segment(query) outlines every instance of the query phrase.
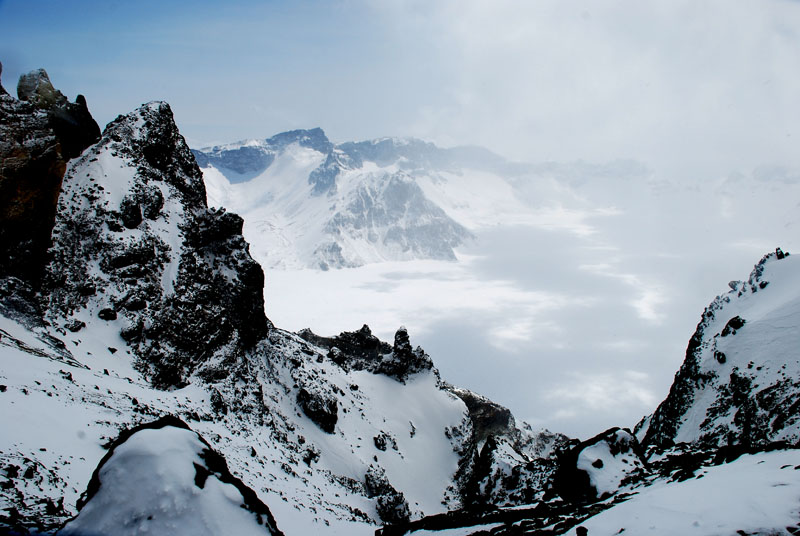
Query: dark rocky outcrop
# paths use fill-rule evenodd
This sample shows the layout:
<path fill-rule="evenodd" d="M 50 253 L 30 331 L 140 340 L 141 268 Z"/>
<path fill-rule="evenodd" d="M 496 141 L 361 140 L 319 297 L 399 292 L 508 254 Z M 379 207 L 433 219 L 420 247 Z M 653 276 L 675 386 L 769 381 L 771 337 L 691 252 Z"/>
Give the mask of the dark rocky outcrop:
<path fill-rule="evenodd" d="M 359 331 L 345 332 L 333 337 L 323 337 L 315 334 L 309 329 L 301 330 L 298 335 L 312 344 L 328 350 L 328 358 L 346 370 L 366 370 L 376 374 L 382 374 L 403 382 L 412 374 L 434 369 L 432 361 L 421 347 L 413 348 L 406 328 L 400 327 L 396 333 L 393 347 L 374 336 L 368 326 L 364 325 Z"/>
<path fill-rule="evenodd" d="M 263 270 L 249 255 L 248 246 L 241 233 L 243 222 L 240 216 L 206 207 L 205 189 L 199 168 L 177 128 L 168 104 L 155 102 L 114 120 L 108 125 L 100 142 L 78 161 L 64 180 L 64 191 L 53 235 L 52 261 L 48 267 L 45 288 L 50 316 L 64 319 L 83 310 L 97 308 L 102 319 L 119 322 L 121 336 L 134 349 L 137 367 L 159 388 L 181 387 L 195 373 L 211 380 L 228 375 L 231 364 L 266 336 L 269 326 L 263 310 Z"/>
<path fill-rule="evenodd" d="M 55 89 L 43 68 L 22 76 L 18 87 L 19 99 L 15 99 L 3 90 L 0 94 L 0 252 L 0 274 L 14 276 L 38 286 L 47 260 L 47 251 L 54 222 L 59 193 L 67 162 L 100 138 L 100 129 L 89 113 L 85 99 L 79 95 L 74 103 L 70 103 L 65 96 Z"/>
<path fill-rule="evenodd" d="M 313 388 L 300 388 L 297 397 L 297 402 L 305 415 L 320 427 L 324 431 L 330 434 L 334 433 L 336 424 L 338 420 L 338 404 L 335 398 Z"/>
<path fill-rule="evenodd" d="M 410 512 L 408 504 L 402 492 L 397 491 L 390 483 L 386 476 L 385 472 L 382 468 L 371 465 L 368 470 L 365 476 L 365 486 L 368 497 L 375 499 L 377 512 L 381 520 L 387 523 L 394 524 L 409 522 L 410 517 Z"/>
<path fill-rule="evenodd" d="M 461 399 L 467 407 L 472 424 L 475 440 L 481 442 L 492 436 L 507 435 L 512 434 L 515 427 L 515 420 L 510 410 L 486 398 L 471 391 L 447 386 L 449 391 Z"/>

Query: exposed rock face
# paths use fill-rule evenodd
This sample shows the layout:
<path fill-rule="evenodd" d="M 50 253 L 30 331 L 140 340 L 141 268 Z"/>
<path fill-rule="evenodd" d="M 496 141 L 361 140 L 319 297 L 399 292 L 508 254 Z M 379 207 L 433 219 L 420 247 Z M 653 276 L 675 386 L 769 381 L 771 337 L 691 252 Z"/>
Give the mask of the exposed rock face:
<path fill-rule="evenodd" d="M 761 259 L 746 282 L 731 282 L 731 291 L 716 298 L 706 309 L 688 346 L 684 363 L 677 374 L 668 396 L 652 416 L 644 419 L 637 427 L 637 433 L 646 447 L 662 450 L 681 443 L 690 443 L 702 448 L 736 445 L 747 447 L 765 445 L 778 441 L 797 442 L 800 438 L 800 401 L 796 398 L 800 387 L 800 337 L 799 333 L 800 295 L 797 289 L 798 260 L 778 250 Z"/>
<path fill-rule="evenodd" d="M 2 64 L 0 61 L 0 95 L 6 95 L 8 94 L 4 87 L 2 85 Z"/>
<path fill-rule="evenodd" d="M 168 416 L 123 432 L 111 445 L 109 451 L 95 470 L 86 492 L 78 504 L 80 512 L 60 533 L 65 535 L 102 534 L 134 535 L 148 532 L 156 534 L 167 533 L 174 535 L 214 535 L 229 531 L 237 534 L 282 536 L 270 511 L 253 490 L 231 474 L 224 458 L 178 417 Z"/>
<path fill-rule="evenodd" d="M 554 489 L 566 500 L 574 502 L 590 502 L 615 494 L 624 485 L 639 479 L 648 472 L 641 446 L 629 429 L 612 428 L 563 452 L 559 458 L 559 467 L 554 479 Z"/>
<path fill-rule="evenodd" d="M 14 99 L 3 90 L 0 94 L 0 251 L 5 252 L 0 259 L 0 273 L 17 277 L 38 285 L 44 267 L 61 184 L 68 160 L 75 157 L 100 138 L 100 129 L 90 115 L 84 98 L 79 95 L 75 103 L 68 102 L 65 96 L 55 89 L 44 70 L 39 69 L 21 77 L 18 91 L 20 99 Z"/>
<path fill-rule="evenodd" d="M 572 441 L 566 436 L 545 430 L 535 431 L 526 422 L 518 426 L 510 410 L 476 393 L 447 384 L 445 388 L 464 402 L 467 407 L 471 423 L 471 437 L 464 455 L 471 463 L 468 467 L 462 463 L 463 478 L 461 484 L 461 491 L 463 507 L 470 510 L 479 510 L 492 506 L 510 506 L 531 503 L 541 499 L 549 487 L 558 465 L 557 460 L 560 452 Z"/>
<path fill-rule="evenodd" d="M 315 345 L 329 350 L 328 357 L 346 370 L 366 370 L 376 374 L 383 374 L 404 383 L 410 375 L 434 369 L 432 361 L 421 347 L 412 348 L 406 327 L 399 328 L 395 335 L 394 345 L 390 346 L 373 335 L 369 327 L 365 324 L 360 330 L 353 332 L 345 332 L 330 338 L 318 336 L 308 329 L 302 330 L 299 334 L 302 338 Z"/>
<path fill-rule="evenodd" d="M 263 270 L 248 254 L 248 247 L 241 234 L 242 220 L 236 215 L 206 208 L 203 179 L 192 155 L 176 127 L 168 104 L 153 102 L 108 124 L 101 141 L 71 167 L 66 176 L 59 211 L 53 234 L 53 259 L 45 281 L 51 318 L 76 318 L 95 315 L 116 323 L 122 337 L 136 350 L 137 366 L 158 388 L 183 386 L 191 374 L 198 373 L 208 378 L 227 375 L 226 366 L 267 334 L 268 323 L 263 311 Z"/>
<path fill-rule="evenodd" d="M 460 389 L 450 386 L 449 390 L 463 401 L 467 406 L 472 423 L 476 442 L 481 442 L 485 440 L 491 435 L 509 435 L 515 427 L 515 422 L 510 410 L 482 396 L 465 389 Z"/>
<path fill-rule="evenodd" d="M 319 390 L 311 388 L 310 389 L 300 388 L 297 397 L 297 401 L 304 413 L 324 431 L 330 434 L 334 432 L 336 424 L 338 420 L 338 405 L 335 398 L 325 394 Z"/>
<path fill-rule="evenodd" d="M 389 482 L 383 469 L 379 467 L 370 466 L 365 476 L 365 485 L 368 496 L 376 500 L 376 509 L 382 521 L 393 524 L 407 522 L 410 517 L 409 507 L 403 493 L 397 491 Z"/>

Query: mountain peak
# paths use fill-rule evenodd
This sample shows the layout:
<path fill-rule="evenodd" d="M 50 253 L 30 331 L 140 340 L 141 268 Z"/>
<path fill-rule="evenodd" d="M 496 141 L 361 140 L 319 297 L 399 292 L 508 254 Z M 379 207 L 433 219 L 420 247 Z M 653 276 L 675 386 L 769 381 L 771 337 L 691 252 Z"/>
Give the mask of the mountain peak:
<path fill-rule="evenodd" d="M 268 145 L 277 149 L 282 149 L 288 145 L 295 142 L 304 147 L 310 148 L 327 155 L 333 149 L 333 145 L 327 137 L 321 128 L 317 127 L 312 129 L 302 129 L 289 131 L 277 134 L 266 140 Z"/>

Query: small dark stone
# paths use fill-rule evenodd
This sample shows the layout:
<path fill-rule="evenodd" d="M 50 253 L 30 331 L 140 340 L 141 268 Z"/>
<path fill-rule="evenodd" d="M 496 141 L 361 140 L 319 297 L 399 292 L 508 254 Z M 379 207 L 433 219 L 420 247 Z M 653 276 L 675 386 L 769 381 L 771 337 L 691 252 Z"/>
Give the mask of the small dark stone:
<path fill-rule="evenodd" d="M 94 285 L 87 283 L 80 284 L 75 288 L 81 296 L 90 296 L 95 295 L 97 291 Z"/>
<path fill-rule="evenodd" d="M 110 308 L 104 308 L 97 313 L 99 318 L 107 321 L 116 320 L 117 318 L 117 312 Z"/>
<path fill-rule="evenodd" d="M 746 321 L 742 318 L 738 316 L 735 316 L 728 321 L 721 333 L 721 336 L 735 335 L 738 329 L 740 329 L 745 325 Z"/>
<path fill-rule="evenodd" d="M 600 459 L 596 459 L 593 463 L 592 461 L 592 466 L 596 468 L 603 468 L 604 466 L 604 464 L 602 460 Z"/>
<path fill-rule="evenodd" d="M 723 352 L 719 351 L 715 351 L 714 357 L 720 364 L 724 364 L 726 361 L 726 356 Z"/>
<path fill-rule="evenodd" d="M 134 229 L 142 222 L 143 218 L 141 208 L 134 198 L 126 196 L 122 201 L 120 205 L 120 215 L 123 225 L 129 229 Z"/>
<path fill-rule="evenodd" d="M 318 392 L 309 390 L 305 388 L 301 388 L 298 393 L 297 397 L 297 401 L 306 416 L 318 425 L 324 431 L 328 433 L 333 433 L 338 419 L 338 404 L 335 398 Z"/>
<path fill-rule="evenodd" d="M 1 391 L 3 393 L 7 391 L 7 386 L 5 385 L 0 385 L 0 393 Z"/>
<path fill-rule="evenodd" d="M 84 322 L 74 319 L 72 321 L 68 322 L 65 326 L 68 330 L 74 333 L 79 331 L 84 328 L 86 324 Z"/>
<path fill-rule="evenodd" d="M 112 347 L 108 347 L 109 352 L 113 355 L 114 354 L 118 351 L 117 348 Z"/>

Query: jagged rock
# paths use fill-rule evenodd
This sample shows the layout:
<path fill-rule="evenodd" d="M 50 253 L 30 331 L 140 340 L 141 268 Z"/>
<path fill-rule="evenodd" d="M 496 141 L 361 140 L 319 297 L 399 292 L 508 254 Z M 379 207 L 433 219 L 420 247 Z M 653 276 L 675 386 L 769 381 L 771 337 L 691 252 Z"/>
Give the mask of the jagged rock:
<path fill-rule="evenodd" d="M 410 517 L 410 512 L 408 504 L 402 492 L 398 492 L 387 479 L 385 472 L 382 468 L 371 465 L 365 475 L 365 485 L 368 496 L 376 499 L 376 508 L 379 516 L 384 522 L 394 524 L 407 522 Z"/>
<path fill-rule="evenodd" d="M 34 289 L 26 282 L 13 277 L 0 278 L 0 314 L 6 317 L 14 320 L 31 329 L 42 326 L 42 312 L 36 299 Z"/>
<path fill-rule="evenodd" d="M 471 436 L 462 455 L 471 464 L 462 464 L 460 471 L 460 492 L 463 508 L 477 511 L 496 506 L 511 506 L 531 503 L 541 499 L 548 488 L 557 468 L 557 458 L 562 450 L 572 441 L 562 434 L 555 434 L 545 430 L 534 432 L 526 422 L 518 426 L 511 412 L 506 408 L 474 392 L 445 384 L 444 388 L 462 400 L 467 407 L 471 425 Z"/>
<path fill-rule="evenodd" d="M 177 417 L 168 416 L 122 432 L 113 443 L 93 474 L 86 492 L 78 503 L 79 514 L 58 533 L 66 535 L 101 534 L 133 535 L 142 533 L 213 536 L 235 528 L 237 534 L 282 536 L 268 507 L 260 500 L 255 492 L 229 471 L 225 459 L 202 438 Z"/>
<path fill-rule="evenodd" d="M 746 321 L 739 316 L 735 316 L 729 320 L 721 332 L 721 336 L 725 337 L 729 335 L 735 335 L 738 329 L 740 329 L 745 325 Z"/>
<path fill-rule="evenodd" d="M 434 369 L 432 361 L 421 347 L 412 348 L 406 328 L 400 327 L 395 335 L 394 346 L 390 346 L 373 335 L 369 327 L 365 324 L 360 330 L 353 332 L 345 332 L 330 338 L 318 336 L 309 329 L 301 330 L 298 334 L 304 339 L 317 346 L 328 349 L 328 357 L 346 370 L 367 370 L 376 374 L 382 374 L 403 382 L 412 374 Z"/>
<path fill-rule="evenodd" d="M 297 395 L 297 402 L 306 416 L 314 422 L 324 431 L 331 434 L 335 431 L 335 427 L 338 420 L 338 404 L 335 398 L 327 396 L 320 391 L 312 389 L 300 388 Z"/>
<path fill-rule="evenodd" d="M 20 100 L 29 102 L 37 108 L 45 109 L 49 109 L 57 105 L 63 105 L 67 103 L 67 98 L 59 91 L 54 88 L 45 70 L 43 69 L 38 69 L 25 74 L 21 75 L 17 87 L 17 93 Z"/>
<path fill-rule="evenodd" d="M 202 175 L 175 124 L 168 104 L 155 102 L 114 120 L 108 125 L 100 142 L 72 166 L 64 181 L 64 192 L 53 235 L 52 259 L 45 282 L 50 316 L 55 317 L 97 306 L 99 298 L 83 290 L 88 287 L 105 289 L 103 298 L 123 320 L 120 333 L 136 353 L 136 365 L 158 388 L 182 387 L 193 373 L 212 379 L 229 375 L 231 362 L 266 336 L 269 325 L 263 311 L 263 271 L 252 259 L 241 233 L 243 220 L 232 213 L 207 209 Z M 100 273 L 86 269 L 90 263 L 98 263 Z M 124 238 L 117 235 L 125 229 Z"/>
<path fill-rule="evenodd" d="M 0 259 L 0 274 L 12 275 L 38 286 L 47 258 L 60 188 L 68 160 L 75 157 L 100 138 L 100 130 L 88 111 L 85 100 L 80 96 L 73 105 L 53 87 L 45 71 L 41 69 L 20 77 L 20 100 L 15 99 L 3 91 L 0 95 L 0 251 L 5 252 Z"/>
<path fill-rule="evenodd" d="M 515 422 L 510 410 L 482 396 L 465 389 L 460 389 L 448 386 L 449 390 L 457 396 L 466 404 L 471 419 L 476 442 L 482 442 L 490 436 L 510 435 L 515 428 Z"/>

